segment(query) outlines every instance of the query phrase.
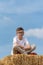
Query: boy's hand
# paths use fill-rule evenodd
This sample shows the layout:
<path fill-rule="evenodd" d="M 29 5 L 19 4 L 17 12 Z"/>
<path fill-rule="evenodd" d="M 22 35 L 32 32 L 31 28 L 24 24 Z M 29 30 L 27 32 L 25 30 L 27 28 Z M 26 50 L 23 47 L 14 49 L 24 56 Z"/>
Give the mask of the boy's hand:
<path fill-rule="evenodd" d="M 17 42 L 15 46 L 18 46 L 22 48 L 23 50 L 24 48 L 24 46 L 18 43 Z"/>
<path fill-rule="evenodd" d="M 18 45 L 23 49 L 24 49 L 24 46 L 22 45 Z"/>
<path fill-rule="evenodd" d="M 23 48 L 26 50 L 30 50 L 31 48 L 30 44 L 29 46 L 28 44 L 27 46 Z"/>

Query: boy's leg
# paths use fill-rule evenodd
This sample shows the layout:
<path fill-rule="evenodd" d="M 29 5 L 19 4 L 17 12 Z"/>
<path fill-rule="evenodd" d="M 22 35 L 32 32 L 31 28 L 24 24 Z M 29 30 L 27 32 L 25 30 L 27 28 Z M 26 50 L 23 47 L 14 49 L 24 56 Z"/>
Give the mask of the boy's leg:
<path fill-rule="evenodd" d="M 19 46 L 15 46 L 13 49 L 13 54 L 17 54 L 19 52 L 21 54 L 26 54 L 25 50 L 21 49 Z"/>
<path fill-rule="evenodd" d="M 29 50 L 25 50 L 27 54 L 30 53 L 36 49 L 36 46 L 35 45 L 31 45 L 31 49 Z"/>

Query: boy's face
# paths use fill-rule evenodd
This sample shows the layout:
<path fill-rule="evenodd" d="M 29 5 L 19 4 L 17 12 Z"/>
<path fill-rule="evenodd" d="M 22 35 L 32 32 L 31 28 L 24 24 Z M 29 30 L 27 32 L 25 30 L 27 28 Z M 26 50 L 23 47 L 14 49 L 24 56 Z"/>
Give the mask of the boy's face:
<path fill-rule="evenodd" d="M 21 31 L 17 31 L 16 33 L 19 38 L 22 38 L 24 34 L 24 30 L 19 30 Z"/>

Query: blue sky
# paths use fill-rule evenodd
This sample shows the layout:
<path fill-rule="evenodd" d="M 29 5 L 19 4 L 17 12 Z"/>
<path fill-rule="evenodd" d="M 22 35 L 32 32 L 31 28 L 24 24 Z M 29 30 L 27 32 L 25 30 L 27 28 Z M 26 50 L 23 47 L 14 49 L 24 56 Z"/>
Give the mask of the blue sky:
<path fill-rule="evenodd" d="M 37 54 L 43 55 L 43 0 L 0 0 L 0 58 L 3 58 L 5 56 L 10 55 L 13 43 L 12 44 L 13 40 L 14 35 L 15 37 L 16 32 L 15 32 L 17 27 L 21 26 L 22 27 L 24 28 L 26 32 L 25 35 L 28 39 L 28 42 L 29 40 L 30 44 L 34 44 L 32 43 L 36 44 L 37 48 L 35 51 Z"/>

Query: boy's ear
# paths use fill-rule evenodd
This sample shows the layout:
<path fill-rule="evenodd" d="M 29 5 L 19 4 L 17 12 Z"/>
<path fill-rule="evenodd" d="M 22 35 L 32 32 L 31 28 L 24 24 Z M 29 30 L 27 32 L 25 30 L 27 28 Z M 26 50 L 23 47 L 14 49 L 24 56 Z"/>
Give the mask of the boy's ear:
<path fill-rule="evenodd" d="M 24 31 L 23 34 L 24 36 Z"/>

